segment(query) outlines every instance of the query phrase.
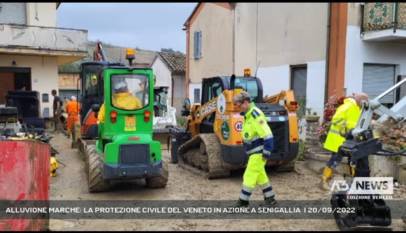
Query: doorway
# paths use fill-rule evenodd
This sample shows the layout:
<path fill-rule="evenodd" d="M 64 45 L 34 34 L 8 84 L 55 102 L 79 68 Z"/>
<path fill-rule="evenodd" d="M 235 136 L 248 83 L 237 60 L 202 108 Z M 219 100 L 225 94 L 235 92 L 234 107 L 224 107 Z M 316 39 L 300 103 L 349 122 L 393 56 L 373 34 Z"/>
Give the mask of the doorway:
<path fill-rule="evenodd" d="M 13 90 L 25 90 L 30 91 L 32 87 L 31 86 L 31 69 L 29 68 L 25 68 L 5 67 L 0 67 L 0 105 L 5 104 L 6 102 L 6 96 L 8 91 Z"/>

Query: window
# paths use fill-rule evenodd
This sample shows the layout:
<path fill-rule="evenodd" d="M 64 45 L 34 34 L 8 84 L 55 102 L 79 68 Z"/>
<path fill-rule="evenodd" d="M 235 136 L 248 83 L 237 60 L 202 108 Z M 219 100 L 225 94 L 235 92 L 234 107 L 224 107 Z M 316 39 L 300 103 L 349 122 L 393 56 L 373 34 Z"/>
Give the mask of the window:
<path fill-rule="evenodd" d="M 103 89 L 102 85 L 98 85 L 99 80 L 99 76 L 103 68 L 99 65 L 87 65 L 83 67 L 83 71 L 82 71 L 84 79 L 84 95 L 87 96 L 96 96 L 98 95 L 100 90 L 98 89 Z"/>
<path fill-rule="evenodd" d="M 13 2 L 15 3 L 7 2 L 0 2 L 0 24 L 26 24 L 26 3 L 21 3 Z"/>
<path fill-rule="evenodd" d="M 256 102 L 260 100 L 258 100 L 259 93 L 258 88 L 258 84 L 256 80 L 255 79 L 243 78 L 236 78 L 235 81 L 235 86 L 236 88 L 239 87 L 243 88 L 246 92 L 248 92 L 252 100 L 252 101 Z"/>
<path fill-rule="evenodd" d="M 294 91 L 296 101 L 298 102 L 300 107 L 298 111 L 299 116 L 300 115 L 305 115 L 306 111 L 306 100 L 307 92 L 306 94 L 307 80 L 307 66 L 305 65 L 301 65 L 297 66 L 292 66 L 291 69 L 291 80 L 290 84 L 291 84 L 290 88 Z"/>
<path fill-rule="evenodd" d="M 49 101 L 49 95 L 47 93 L 43 93 L 42 96 L 42 102 L 44 103 L 48 103 Z"/>
<path fill-rule="evenodd" d="M 395 75 L 396 67 L 395 65 L 379 64 L 370 64 L 366 63 L 364 66 L 363 72 L 362 91 L 368 94 L 369 98 L 372 99 L 376 97 L 395 84 Z M 379 102 L 387 106 L 387 107 L 391 107 L 395 100 L 395 96 L 393 92 L 391 92 L 379 100 Z"/>
<path fill-rule="evenodd" d="M 194 32 L 194 59 L 200 59 L 202 56 L 202 50 L 201 52 L 202 46 L 202 33 L 201 31 L 198 31 Z"/>
<path fill-rule="evenodd" d="M 296 100 L 302 99 L 306 99 L 307 73 L 307 68 L 304 64 L 304 66 L 292 66 L 291 69 L 291 86 L 290 88 L 294 91 Z"/>
<path fill-rule="evenodd" d="M 208 79 L 204 79 L 203 81 L 203 85 L 202 98 L 201 104 L 205 104 L 206 103 L 212 99 L 218 97 L 223 91 L 223 87 L 222 80 L 219 78 L 212 78 Z"/>
<path fill-rule="evenodd" d="M 146 76 L 142 75 L 127 74 L 125 75 L 112 75 L 111 81 L 112 101 L 112 105 L 117 108 L 127 110 L 134 110 L 141 109 L 147 105 L 148 105 L 148 88 L 148 80 Z"/>
<path fill-rule="evenodd" d="M 194 103 L 200 103 L 200 89 L 199 88 L 195 88 L 194 91 Z"/>

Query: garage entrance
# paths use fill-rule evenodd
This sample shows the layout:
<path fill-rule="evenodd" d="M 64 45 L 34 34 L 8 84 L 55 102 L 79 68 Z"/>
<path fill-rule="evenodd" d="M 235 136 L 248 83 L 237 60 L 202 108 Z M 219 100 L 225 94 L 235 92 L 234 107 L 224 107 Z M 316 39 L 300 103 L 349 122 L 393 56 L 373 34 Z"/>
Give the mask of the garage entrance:
<path fill-rule="evenodd" d="M 386 64 L 373 64 L 365 63 L 363 73 L 363 82 L 362 91 L 369 95 L 370 99 L 372 99 L 376 97 L 383 92 L 395 84 L 396 65 Z M 380 102 L 387 107 L 392 107 L 395 102 L 395 97 L 394 93 L 390 93 L 380 100 Z"/>
<path fill-rule="evenodd" d="M 8 91 L 13 90 L 31 90 L 31 69 L 29 68 L 4 67 L 0 67 L 0 105 L 5 104 L 6 100 L 5 96 L 6 96 Z"/>

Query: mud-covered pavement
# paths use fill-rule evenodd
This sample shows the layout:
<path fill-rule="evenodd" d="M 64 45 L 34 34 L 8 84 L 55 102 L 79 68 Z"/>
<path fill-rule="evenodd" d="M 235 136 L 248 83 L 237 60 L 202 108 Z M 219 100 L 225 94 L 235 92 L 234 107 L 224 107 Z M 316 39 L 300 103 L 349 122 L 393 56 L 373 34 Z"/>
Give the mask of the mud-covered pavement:
<path fill-rule="evenodd" d="M 57 177 L 52 178 L 50 194 L 52 200 L 237 200 L 241 188 L 242 174 L 238 172 L 229 178 L 223 179 L 209 180 L 182 168 L 177 165 L 169 163 L 169 180 L 166 189 L 147 189 L 142 181 L 135 184 L 121 184 L 115 187 L 114 191 L 104 193 L 90 194 L 87 189 L 87 182 L 82 155 L 75 149 L 70 149 L 70 140 L 61 134 L 56 134 L 51 143 L 61 154 L 57 157 L 60 164 Z M 50 219 L 50 230 L 186 230 L 326 230 L 338 230 L 333 218 L 326 220 L 299 220 L 295 219 L 289 220 L 272 219 L 250 220 L 237 219 L 227 220 L 218 220 L 208 219 L 202 220 L 162 219 L 152 220 L 138 219 L 120 220 L 114 219 L 92 220 L 85 219 L 75 220 Z M 296 166 L 296 172 L 284 173 L 268 173 L 278 200 L 314 200 L 329 199 L 329 193 L 319 189 L 319 175 L 307 168 L 306 162 L 298 162 Z M 392 229 L 397 230 L 405 230 L 404 225 L 400 220 L 393 220 Z M 262 193 L 257 189 L 251 198 L 255 200 L 262 200 Z M 169 153 L 164 151 L 164 160 L 169 161 Z"/>

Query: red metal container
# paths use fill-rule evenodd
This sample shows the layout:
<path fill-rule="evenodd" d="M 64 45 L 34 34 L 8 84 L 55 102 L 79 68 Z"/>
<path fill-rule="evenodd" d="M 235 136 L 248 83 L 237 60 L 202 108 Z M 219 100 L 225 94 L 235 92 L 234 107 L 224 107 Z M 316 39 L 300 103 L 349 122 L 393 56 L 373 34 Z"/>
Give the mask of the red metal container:
<path fill-rule="evenodd" d="M 49 185 L 50 175 L 49 171 L 50 165 L 50 145 L 41 142 L 25 140 L 27 141 L 0 141 L 0 200 L 14 201 L 27 200 L 34 200 L 49 201 Z M 40 230 L 46 230 L 48 227 L 49 219 L 0 219 L 0 231 L 10 230 L 13 231 Z"/>

